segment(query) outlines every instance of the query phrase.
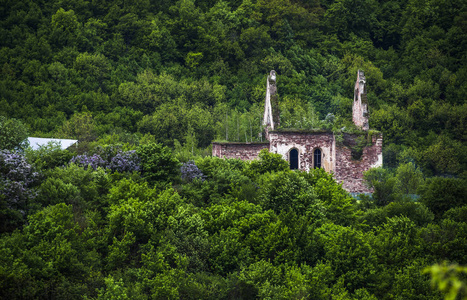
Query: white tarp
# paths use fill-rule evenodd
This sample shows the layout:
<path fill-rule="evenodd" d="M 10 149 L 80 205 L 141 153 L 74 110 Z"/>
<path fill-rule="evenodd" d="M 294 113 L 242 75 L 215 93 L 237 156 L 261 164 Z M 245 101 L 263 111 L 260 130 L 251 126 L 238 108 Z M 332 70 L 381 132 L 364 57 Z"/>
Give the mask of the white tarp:
<path fill-rule="evenodd" d="M 61 147 L 61 149 L 66 149 L 70 147 L 72 145 L 78 142 L 78 140 L 66 139 L 43 138 L 32 137 L 28 137 L 29 144 L 32 149 L 35 150 L 39 149 L 40 146 L 44 146 L 51 142 L 58 143 Z"/>

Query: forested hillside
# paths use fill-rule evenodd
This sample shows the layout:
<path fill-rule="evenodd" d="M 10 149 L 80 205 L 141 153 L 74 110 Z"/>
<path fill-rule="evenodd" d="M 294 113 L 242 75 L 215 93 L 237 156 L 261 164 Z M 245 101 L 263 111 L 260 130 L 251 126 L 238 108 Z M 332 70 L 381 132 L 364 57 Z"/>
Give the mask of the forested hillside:
<path fill-rule="evenodd" d="M 0 0 L 0 299 L 442 299 L 447 292 L 466 298 L 467 253 L 467 3 L 463 0 L 233 0 L 229 1 L 95 0 Z M 274 69 L 277 73 L 281 127 L 308 129 L 324 128 L 338 133 L 355 131 L 351 117 L 353 90 L 358 68 L 366 73 L 371 127 L 383 133 L 384 168 L 369 170 L 364 177 L 375 193 L 354 199 L 321 168 L 305 173 L 292 171 L 279 155 L 262 152 L 258 161 L 223 160 L 209 156 L 211 140 L 258 141 L 268 73 Z M 79 146 L 64 150 L 53 143 L 33 152 L 23 141 L 28 136 L 79 139 Z"/>
<path fill-rule="evenodd" d="M 330 112 L 338 117 L 334 128 L 349 127 L 356 69 L 365 70 L 369 89 L 370 126 L 384 133 L 386 167 L 395 167 L 399 162 L 417 161 L 428 175 L 460 174 L 466 169 L 467 65 L 467 8 L 464 0 L 442 1 L 378 1 L 374 0 L 306 1 L 261 0 L 257 1 L 135 1 L 26 1 L 4 0 L 0 6 L 0 63 L 2 75 L 0 79 L 0 114 L 22 120 L 29 127 L 30 135 L 93 140 L 108 134 L 118 141 L 132 141 L 139 138 L 134 133 L 155 135 L 156 141 L 174 147 L 174 140 L 204 148 L 214 139 L 228 139 L 234 141 L 254 140 L 258 138 L 267 75 L 271 69 L 277 70 L 282 124 L 288 127 L 312 127 Z"/>

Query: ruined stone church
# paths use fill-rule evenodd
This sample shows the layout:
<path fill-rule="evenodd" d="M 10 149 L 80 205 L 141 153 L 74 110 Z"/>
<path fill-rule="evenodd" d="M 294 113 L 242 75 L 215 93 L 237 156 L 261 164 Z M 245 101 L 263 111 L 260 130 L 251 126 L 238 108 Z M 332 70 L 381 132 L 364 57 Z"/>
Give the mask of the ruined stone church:
<path fill-rule="evenodd" d="M 244 160 L 250 160 L 257 159 L 259 152 L 263 149 L 267 149 L 271 152 L 280 154 L 289 162 L 290 168 L 307 171 L 313 168 L 322 168 L 326 171 L 333 173 L 335 179 L 343 184 L 343 188 L 352 193 L 360 193 L 369 192 L 363 181 L 363 172 L 375 167 L 382 167 L 382 137 L 381 133 L 369 134 L 368 107 L 366 92 L 366 80 L 363 72 L 358 70 L 354 91 L 353 112 L 353 121 L 356 126 L 361 129 L 367 142 L 356 156 L 355 149 L 361 141 L 362 135 L 343 133 L 341 137 L 336 140 L 336 136 L 331 130 L 298 130 L 279 128 L 279 115 L 277 99 L 276 75 L 275 71 L 271 71 L 267 79 L 267 85 L 263 123 L 266 142 L 239 143 L 235 142 L 213 142 L 212 155 L 221 158 L 236 158 Z"/>

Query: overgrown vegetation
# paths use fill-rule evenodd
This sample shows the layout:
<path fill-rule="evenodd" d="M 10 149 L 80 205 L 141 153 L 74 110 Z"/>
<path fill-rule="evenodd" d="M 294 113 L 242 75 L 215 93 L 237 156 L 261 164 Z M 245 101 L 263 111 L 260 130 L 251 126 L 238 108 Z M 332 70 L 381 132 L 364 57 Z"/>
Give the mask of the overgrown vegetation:
<path fill-rule="evenodd" d="M 84 145 L 106 136 L 123 143 L 136 141 L 144 135 L 151 134 L 156 142 L 194 154 L 203 154 L 213 139 L 243 142 L 259 141 L 267 75 L 273 68 L 276 72 L 282 127 L 310 129 L 323 127 L 334 131 L 350 129 L 353 88 L 358 68 L 366 72 L 371 127 L 384 134 L 384 161 L 388 167 L 395 167 L 409 159 L 421 166 L 426 175 L 460 175 L 466 171 L 465 121 L 467 114 L 465 99 L 467 88 L 467 30 L 465 19 L 467 9 L 464 1 L 380 1 L 376 0 L 302 1 L 257 0 L 199 1 L 190 0 L 170 1 L 147 0 L 134 2 L 52 1 L 27 0 L 19 2 L 6 1 L 1 4 L 0 57 L 0 115 L 21 120 L 33 136 L 80 139 L 83 152 L 90 150 Z M 335 117 L 332 123 L 325 121 L 330 112 Z"/>
<path fill-rule="evenodd" d="M 449 263 L 430 269 L 441 289 L 465 298 L 462 266 L 452 278 L 448 264 L 466 266 L 466 183 L 467 7 L 464 1 L 402 0 L 324 0 L 318 1 L 248 0 L 208 1 L 202 0 L 80 1 L 6 0 L 0 7 L 0 299 L 40 298 L 217 299 L 440 299 L 443 294 L 430 287 L 430 277 L 421 271 L 444 260 Z M 371 127 L 384 134 L 384 169 L 372 170 L 365 175 L 375 194 L 355 200 L 320 169 L 305 173 L 288 171 L 287 164 L 274 154 L 263 152 L 260 160 L 252 163 L 208 157 L 212 139 L 240 142 L 259 142 L 267 73 L 276 69 L 281 126 L 301 130 L 333 130 L 338 138 L 355 131 L 351 119 L 353 88 L 358 68 L 366 72 Z M 31 136 L 79 139 L 79 148 L 70 152 L 52 144 L 35 151 L 27 150 L 24 139 Z M 362 139 L 355 147 L 356 158 L 367 139 Z"/>
<path fill-rule="evenodd" d="M 255 299 L 259 298 L 290 299 L 314 298 L 367 299 L 439 299 L 442 295 L 430 285 L 430 278 L 421 272 L 441 260 L 465 265 L 467 230 L 466 180 L 447 178 L 425 179 L 422 173 L 411 163 L 399 166 L 394 173 L 383 169 L 372 170 L 365 176 L 375 190 L 372 198 L 367 196 L 357 202 L 321 168 L 306 172 L 291 171 L 280 155 L 262 151 L 259 160 L 249 162 L 206 157 L 180 165 L 172 153 L 161 144 L 147 143 L 136 148 L 137 158 L 119 159 L 121 169 L 72 163 L 75 159 L 58 167 L 56 161 L 67 151 L 53 146 L 40 149 L 37 156 L 3 151 L 0 157 L 1 232 L 0 241 L 0 297 L 7 299 L 38 298 L 95 299 L 121 298 L 128 299 Z M 462 277 L 449 278 L 432 268 L 434 282 L 462 282 Z M 123 155 L 118 146 L 107 151 L 110 161 Z M 464 290 L 455 286 L 446 288 L 441 289 L 463 296 Z M 22 189 L 11 189 L 17 183 Z"/>

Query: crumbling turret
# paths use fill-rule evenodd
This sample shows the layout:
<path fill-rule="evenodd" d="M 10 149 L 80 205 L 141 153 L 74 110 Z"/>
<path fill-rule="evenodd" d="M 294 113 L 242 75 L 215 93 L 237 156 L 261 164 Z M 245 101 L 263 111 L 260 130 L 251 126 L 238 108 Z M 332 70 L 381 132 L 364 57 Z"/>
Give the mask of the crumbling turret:
<path fill-rule="evenodd" d="M 268 139 L 269 135 L 269 131 L 275 129 L 275 127 L 279 126 L 279 119 L 278 106 L 277 95 L 276 76 L 276 72 L 272 69 L 267 79 L 267 85 L 265 103 L 265 107 L 263 121 L 263 125 L 265 128 L 266 138 Z"/>
<path fill-rule="evenodd" d="M 355 84 L 354 94 L 353 111 L 353 121 L 356 126 L 365 131 L 369 130 L 368 109 L 368 105 L 366 89 L 366 81 L 365 76 L 363 71 L 358 70 L 357 75 L 357 80 Z"/>

